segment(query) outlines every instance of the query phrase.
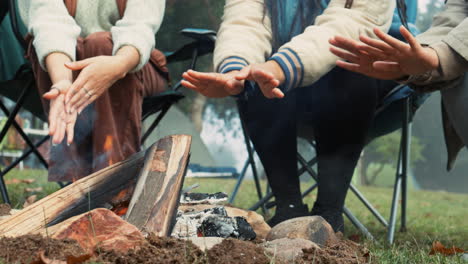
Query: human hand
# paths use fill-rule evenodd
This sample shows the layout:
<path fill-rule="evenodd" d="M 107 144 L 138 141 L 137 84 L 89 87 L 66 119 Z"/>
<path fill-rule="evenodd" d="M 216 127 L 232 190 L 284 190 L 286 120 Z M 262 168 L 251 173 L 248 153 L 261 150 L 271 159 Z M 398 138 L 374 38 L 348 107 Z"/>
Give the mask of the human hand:
<path fill-rule="evenodd" d="M 280 66 L 274 61 L 268 61 L 261 64 L 255 64 L 244 67 L 235 77 L 238 81 L 250 80 L 256 82 L 260 88 L 264 96 L 270 99 L 275 98 L 284 98 L 284 93 L 277 87 L 285 80 L 284 74 Z"/>
<path fill-rule="evenodd" d="M 191 89 L 204 95 L 205 96 L 213 98 L 219 98 L 226 97 L 232 95 L 236 95 L 242 92 L 244 88 L 244 81 L 235 80 L 235 76 L 240 72 L 238 71 L 233 71 L 226 73 L 203 73 L 190 70 L 183 73 L 182 77 L 185 79 L 180 82 L 185 87 Z"/>
<path fill-rule="evenodd" d="M 68 68 L 74 71 L 81 71 L 65 95 L 66 110 L 69 112 L 76 112 L 80 113 L 84 108 L 93 102 L 117 81 L 122 78 L 127 74 L 127 70 L 124 59 L 119 56 L 98 56 L 79 61 L 67 63 L 64 65 Z"/>
<path fill-rule="evenodd" d="M 378 29 L 374 29 L 374 33 L 381 39 L 379 40 L 372 39 L 364 36 L 360 36 L 361 43 L 344 38 L 336 37 L 330 40 L 331 44 L 346 51 L 339 50 L 333 47 L 330 48 L 331 52 L 340 57 L 347 60 L 347 62 L 341 61 L 337 61 L 337 65 L 348 70 L 364 74 L 373 77 L 383 79 L 397 79 L 407 75 L 418 75 L 437 68 L 439 64 L 439 60 L 436 52 L 430 48 L 421 46 L 420 44 L 408 30 L 402 26 L 399 30 L 408 43 L 407 44 L 394 38 Z"/>
<path fill-rule="evenodd" d="M 44 99 L 50 100 L 50 106 L 48 119 L 49 121 L 49 133 L 52 137 L 52 143 L 57 144 L 61 143 L 66 135 L 67 139 L 67 144 L 71 144 L 73 142 L 74 132 L 74 128 L 76 121 L 77 115 L 76 111 L 72 112 L 67 112 L 65 109 L 65 95 L 67 91 L 72 84 L 70 80 L 64 80 L 54 84 L 51 88 L 51 90 L 43 95 Z"/>

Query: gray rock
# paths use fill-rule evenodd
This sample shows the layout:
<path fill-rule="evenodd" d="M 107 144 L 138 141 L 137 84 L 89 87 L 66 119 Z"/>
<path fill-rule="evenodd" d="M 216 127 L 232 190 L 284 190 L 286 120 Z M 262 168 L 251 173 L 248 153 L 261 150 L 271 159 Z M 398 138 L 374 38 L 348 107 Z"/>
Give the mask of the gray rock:
<path fill-rule="evenodd" d="M 305 216 L 291 219 L 283 222 L 273 227 L 265 239 L 268 241 L 284 238 L 300 238 L 312 241 L 313 242 L 320 246 L 324 246 L 328 243 L 334 243 L 337 239 L 332 227 L 322 217 L 318 216 Z"/>
<path fill-rule="evenodd" d="M 295 260 L 302 257 L 303 252 L 301 250 L 314 247 L 318 248 L 317 244 L 311 241 L 300 238 L 296 238 L 292 239 L 288 238 L 277 239 L 272 241 L 268 241 L 263 244 L 267 256 L 271 258 L 275 263 L 295 263 Z"/>
<path fill-rule="evenodd" d="M 185 239 L 192 241 L 191 242 L 197 246 L 203 251 L 211 249 L 214 246 L 220 243 L 224 240 L 224 238 L 218 237 L 190 237 Z"/>

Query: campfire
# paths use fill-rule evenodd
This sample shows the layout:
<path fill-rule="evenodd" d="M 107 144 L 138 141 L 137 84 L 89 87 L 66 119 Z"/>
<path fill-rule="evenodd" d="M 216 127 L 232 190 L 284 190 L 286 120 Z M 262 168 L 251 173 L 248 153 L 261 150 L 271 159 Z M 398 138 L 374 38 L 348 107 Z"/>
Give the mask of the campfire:
<path fill-rule="evenodd" d="M 61 239 L 71 238 L 77 240 L 81 247 L 91 250 L 98 244 L 102 247 L 124 251 L 139 246 L 144 237 L 150 234 L 163 237 L 171 236 L 179 238 L 196 237 L 231 237 L 246 240 L 253 240 L 257 235 L 244 217 L 229 215 L 223 204 L 227 199 L 226 193 L 206 194 L 195 193 L 190 189 L 181 191 L 188 163 L 191 138 L 185 135 L 168 136 L 159 141 L 146 151 L 138 153 L 125 161 L 117 163 L 77 181 L 62 189 L 29 206 L 18 213 L 0 222 L 0 236 L 13 237 L 29 234 L 39 234 Z M 113 139 L 107 138 L 105 144 L 111 147 Z"/>

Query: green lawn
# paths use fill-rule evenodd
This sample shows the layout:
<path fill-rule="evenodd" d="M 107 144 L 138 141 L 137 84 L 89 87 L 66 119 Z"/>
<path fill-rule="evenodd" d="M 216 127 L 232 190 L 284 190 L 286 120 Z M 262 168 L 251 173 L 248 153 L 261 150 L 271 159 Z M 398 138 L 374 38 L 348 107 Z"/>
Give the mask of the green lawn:
<path fill-rule="evenodd" d="M 397 232 L 394 245 L 390 246 L 385 241 L 386 230 L 359 202 L 351 192 L 347 199 L 347 205 L 377 239 L 377 243 L 365 240 L 353 226 L 350 222 L 346 221 L 346 236 L 357 237 L 370 248 L 372 255 L 378 259 L 378 263 L 465 263 L 458 257 L 428 256 L 433 241 L 439 241 L 447 247 L 455 246 L 467 250 L 468 246 L 468 195 L 455 194 L 446 192 L 410 191 L 408 204 L 407 223 L 408 231 L 403 233 Z M 34 178 L 35 182 L 31 183 L 9 184 L 8 188 L 13 205 L 17 208 L 21 207 L 26 197 L 35 194 L 40 198 L 58 189 L 58 184 L 46 182 L 46 172 L 42 170 L 25 170 L 23 171 L 15 171 L 9 174 L 5 179 L 25 179 Z M 366 196 L 382 213 L 384 217 L 388 219 L 392 192 L 391 188 L 361 187 L 360 189 Z M 188 186 L 197 183 L 201 186 L 195 190 L 199 192 L 216 192 L 220 191 L 231 193 L 235 184 L 235 180 L 213 179 L 202 179 L 188 178 L 184 185 Z M 234 203 L 238 207 L 247 208 L 255 203 L 257 199 L 253 181 L 246 180 L 241 187 L 239 194 Z M 311 206 L 315 198 L 315 192 L 304 199 Z M 31 193 L 24 190 L 27 188 L 42 187 L 42 191 Z M 303 183 L 304 190 L 311 183 Z M 266 183 L 262 182 L 263 190 Z"/>

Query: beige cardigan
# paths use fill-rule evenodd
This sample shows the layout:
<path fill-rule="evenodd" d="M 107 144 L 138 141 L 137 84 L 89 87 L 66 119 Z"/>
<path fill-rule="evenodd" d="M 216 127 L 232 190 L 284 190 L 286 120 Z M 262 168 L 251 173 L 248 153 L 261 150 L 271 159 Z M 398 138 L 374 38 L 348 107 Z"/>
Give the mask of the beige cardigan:
<path fill-rule="evenodd" d="M 395 5 L 395 0 L 354 0 L 351 8 L 345 8 L 346 0 L 331 0 L 328 7 L 324 10 L 323 14 L 317 17 L 314 25 L 307 27 L 303 33 L 295 37 L 279 49 L 277 53 L 272 54 L 272 40 L 271 23 L 268 17 L 264 15 L 264 0 L 226 0 L 224 11 L 223 21 L 220 27 L 214 53 L 214 61 L 215 67 L 220 73 L 241 68 L 248 64 L 257 63 L 262 63 L 269 59 L 273 59 L 279 63 L 285 73 L 286 78 L 285 85 L 285 90 L 312 84 L 328 72 L 334 67 L 337 57 L 330 52 L 328 40 L 335 35 L 339 35 L 356 39 L 362 34 L 373 36 L 372 29 L 377 27 L 387 32 L 391 24 Z"/>
<path fill-rule="evenodd" d="M 468 120 L 466 117 L 468 114 L 468 76 L 466 73 L 468 70 L 468 1 L 464 0 L 448 0 L 444 11 L 435 16 L 431 28 L 416 38 L 423 44 L 428 45 L 436 51 L 439 57 L 440 65 L 439 69 L 433 71 L 420 81 L 411 85 L 414 88 L 418 90 L 430 91 L 441 90 L 443 105 L 443 125 L 448 154 L 448 160 L 447 169 L 449 170 L 453 167 L 458 153 L 463 147 L 468 145 Z"/>
<path fill-rule="evenodd" d="M 94 32 L 107 31 L 111 32 L 114 45 L 113 50 L 114 55 L 122 46 L 130 45 L 136 48 L 140 55 L 140 62 L 133 71 L 141 69 L 148 61 L 155 44 L 155 35 L 159 28 L 163 18 L 165 6 L 165 0 L 128 0 L 123 18 L 120 18 L 115 0 L 78 0 L 75 18 L 70 16 L 62 0 L 19 0 L 19 7 L 20 14 L 29 31 L 34 37 L 34 46 L 42 67 L 45 71 L 44 58 L 52 52 L 62 52 L 75 61 L 76 40 L 79 36 L 85 37 Z"/>

